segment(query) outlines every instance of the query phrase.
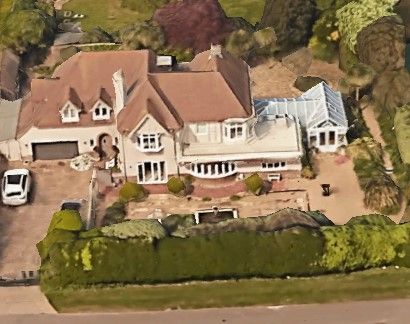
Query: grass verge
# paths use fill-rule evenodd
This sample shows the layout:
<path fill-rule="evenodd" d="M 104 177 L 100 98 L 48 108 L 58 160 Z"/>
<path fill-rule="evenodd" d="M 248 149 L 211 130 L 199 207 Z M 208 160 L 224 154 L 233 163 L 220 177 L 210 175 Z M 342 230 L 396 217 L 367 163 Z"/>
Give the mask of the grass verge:
<path fill-rule="evenodd" d="M 144 286 L 128 286 L 96 287 L 84 289 L 69 289 L 45 292 L 50 302 L 58 312 L 106 312 L 130 310 L 143 310 L 182 309 L 263 305 L 296 304 L 338 302 L 360 300 L 372 300 L 410 297 L 410 269 L 404 268 L 397 269 L 392 267 L 384 270 L 380 269 L 375 269 L 347 274 L 338 274 L 307 278 L 273 279 L 255 279 L 203 282 L 194 282 L 183 284 Z"/>

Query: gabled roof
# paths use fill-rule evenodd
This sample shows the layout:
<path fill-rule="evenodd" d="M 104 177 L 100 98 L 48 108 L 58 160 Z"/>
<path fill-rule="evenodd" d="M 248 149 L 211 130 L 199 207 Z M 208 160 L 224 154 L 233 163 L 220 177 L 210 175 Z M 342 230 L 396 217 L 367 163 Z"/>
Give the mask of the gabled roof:
<path fill-rule="evenodd" d="M 255 99 L 254 102 L 256 111 L 259 115 L 270 114 L 274 115 L 279 114 L 287 114 L 292 115 L 298 118 L 302 126 L 309 128 L 317 127 L 322 124 L 328 122 L 336 126 L 348 127 L 348 124 L 342 98 L 340 92 L 333 91 L 325 82 L 321 82 L 304 93 L 300 97 L 294 98 L 271 98 Z"/>
<path fill-rule="evenodd" d="M 246 118 L 252 115 L 252 104 L 249 83 L 248 67 L 245 62 L 232 56 L 224 51 L 222 58 L 211 55 L 209 51 L 198 54 L 185 71 L 160 72 L 155 66 L 156 54 L 149 50 L 132 51 L 81 52 L 73 56 L 56 69 L 51 79 L 32 80 L 32 94 L 28 98 L 29 102 L 24 104 L 21 120 L 22 129 L 27 129 L 28 123 L 38 128 L 89 127 L 114 122 L 114 117 L 107 121 L 93 121 L 89 113 L 99 99 L 112 106 L 115 101 L 115 93 L 112 77 L 115 72 L 122 69 L 127 93 L 125 106 L 118 114 L 117 127 L 123 132 L 132 131 L 146 114 L 152 115 L 166 129 L 178 129 L 186 122 L 219 121 L 230 118 Z M 59 112 L 60 108 L 69 100 L 82 110 L 79 123 L 62 124 Z"/>

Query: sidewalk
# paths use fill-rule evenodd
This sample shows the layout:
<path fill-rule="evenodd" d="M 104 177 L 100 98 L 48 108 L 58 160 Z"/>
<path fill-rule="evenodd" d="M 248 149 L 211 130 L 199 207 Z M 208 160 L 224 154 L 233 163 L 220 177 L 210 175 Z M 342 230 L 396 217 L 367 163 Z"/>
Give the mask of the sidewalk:
<path fill-rule="evenodd" d="M 24 286 L 20 287 L 0 287 L 0 315 L 13 314 L 55 314 L 56 312 L 41 291 L 39 286 Z"/>

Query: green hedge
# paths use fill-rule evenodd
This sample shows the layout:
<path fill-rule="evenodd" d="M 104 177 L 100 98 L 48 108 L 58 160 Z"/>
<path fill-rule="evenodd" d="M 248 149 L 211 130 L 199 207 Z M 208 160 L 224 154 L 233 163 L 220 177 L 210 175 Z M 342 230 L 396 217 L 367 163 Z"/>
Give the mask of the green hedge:
<path fill-rule="evenodd" d="M 143 240 L 134 238 L 126 240 L 106 237 L 97 237 L 89 239 L 82 239 L 69 243 L 57 243 L 51 247 L 48 260 L 41 265 L 41 283 L 44 289 L 54 289 L 72 285 L 81 285 L 105 283 L 145 283 L 178 282 L 186 280 L 207 280 L 229 278 L 264 277 L 279 277 L 289 275 L 303 275 L 318 274 L 324 271 L 317 262 L 323 251 L 323 239 L 320 231 L 297 228 L 271 233 L 249 233 L 241 232 L 225 233 L 209 236 L 197 236 L 185 239 L 168 237 L 151 243 Z"/>
<path fill-rule="evenodd" d="M 168 180 L 167 185 L 167 187 L 170 193 L 172 193 L 176 195 L 181 194 L 183 194 L 186 188 L 185 185 L 184 181 L 181 178 L 177 177 L 172 177 Z"/>
<path fill-rule="evenodd" d="M 72 231 L 79 231 L 83 229 L 83 224 L 79 212 L 77 211 L 66 209 L 67 210 L 62 210 L 55 212 L 50 223 L 47 233 L 49 233 L 56 229 Z"/>
<path fill-rule="evenodd" d="M 106 210 L 103 218 L 102 225 L 105 226 L 119 223 L 125 220 L 126 214 L 125 203 L 121 201 L 116 201 L 118 202 L 114 202 L 111 206 L 109 206 Z"/>

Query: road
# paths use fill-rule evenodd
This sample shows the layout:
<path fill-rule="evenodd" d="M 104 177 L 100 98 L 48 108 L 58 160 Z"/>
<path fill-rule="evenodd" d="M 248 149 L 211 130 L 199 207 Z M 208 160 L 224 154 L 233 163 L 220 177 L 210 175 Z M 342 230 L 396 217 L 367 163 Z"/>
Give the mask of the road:
<path fill-rule="evenodd" d="M 134 324 L 145 323 L 160 324 L 165 323 L 169 324 L 192 323 L 198 324 L 219 323 L 225 323 L 246 324 L 250 323 L 261 324 L 297 324 L 301 323 L 306 324 L 400 324 L 409 323 L 410 313 L 410 299 L 404 300 L 374 301 L 351 302 L 345 303 L 281 306 L 212 309 L 192 310 L 179 310 L 156 312 L 149 312 L 110 314 L 63 314 L 55 315 L 51 314 L 35 315 L 14 315 L 0 316 L 0 323 L 17 324 L 33 323 L 50 324 L 66 324 L 70 323 L 83 324 L 90 324 L 94 323 L 103 324 L 119 323 L 124 324 Z"/>

